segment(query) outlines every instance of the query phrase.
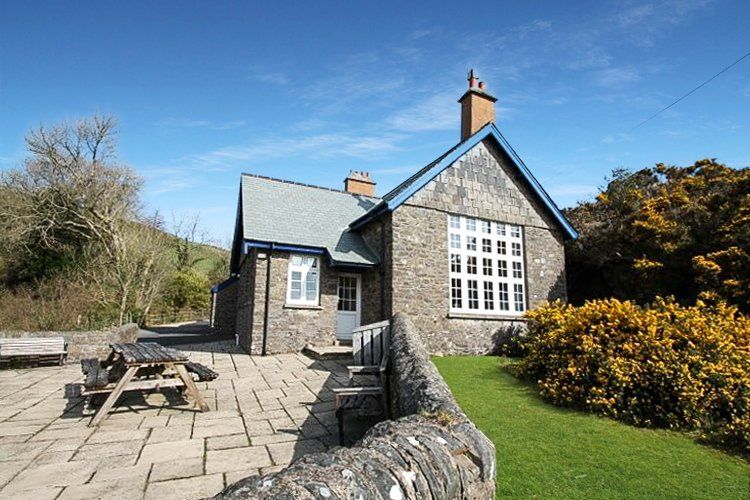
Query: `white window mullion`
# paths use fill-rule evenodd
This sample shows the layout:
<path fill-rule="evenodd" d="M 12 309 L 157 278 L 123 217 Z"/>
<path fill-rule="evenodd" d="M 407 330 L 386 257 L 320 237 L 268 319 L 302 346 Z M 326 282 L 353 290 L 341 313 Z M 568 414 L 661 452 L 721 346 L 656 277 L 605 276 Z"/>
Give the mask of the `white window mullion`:
<path fill-rule="evenodd" d="M 450 311 L 481 315 L 514 315 L 519 316 L 524 313 L 527 293 L 524 260 L 523 229 L 521 226 L 456 215 L 449 215 L 448 226 L 449 252 L 449 263 Z M 453 286 L 452 279 L 461 279 L 461 307 L 453 306 Z M 460 257 L 460 272 L 456 271 L 452 265 L 454 255 Z M 471 266 L 477 273 L 469 273 L 469 258 L 475 259 Z M 485 262 L 490 263 L 489 274 L 485 274 Z M 501 275 L 501 262 L 505 263 L 504 271 L 506 275 Z M 469 281 L 476 283 L 476 287 L 469 287 Z M 522 303 L 516 299 L 520 299 L 524 302 L 521 308 L 516 306 Z M 508 305 L 504 310 L 500 305 L 504 303 Z M 484 301 L 487 292 L 487 302 Z M 476 308 L 469 307 L 476 304 Z"/>

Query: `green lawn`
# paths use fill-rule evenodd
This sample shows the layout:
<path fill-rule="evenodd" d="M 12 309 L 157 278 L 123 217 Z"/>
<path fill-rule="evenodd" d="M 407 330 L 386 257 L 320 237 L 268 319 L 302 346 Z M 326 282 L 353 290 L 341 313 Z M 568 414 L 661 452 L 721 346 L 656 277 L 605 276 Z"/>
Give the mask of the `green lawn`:
<path fill-rule="evenodd" d="M 540 399 L 534 386 L 519 381 L 502 368 L 509 360 L 495 357 L 447 357 L 433 359 L 464 411 L 496 445 L 498 466 L 497 498 L 527 498 L 604 499 L 625 498 L 640 499 L 663 498 L 687 499 L 691 498 L 750 499 L 750 465 L 740 459 L 698 444 L 688 436 L 668 431 L 639 429 L 612 420 L 553 406 Z"/>

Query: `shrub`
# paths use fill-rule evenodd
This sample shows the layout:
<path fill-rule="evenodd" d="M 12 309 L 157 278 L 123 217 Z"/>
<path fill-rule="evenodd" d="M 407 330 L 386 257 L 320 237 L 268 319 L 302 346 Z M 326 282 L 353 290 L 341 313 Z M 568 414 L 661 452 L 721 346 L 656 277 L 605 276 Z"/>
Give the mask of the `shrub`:
<path fill-rule="evenodd" d="M 518 366 L 519 373 L 537 379 L 542 396 L 557 404 L 583 408 L 637 425 L 697 430 L 707 440 L 750 453 L 750 318 L 739 314 L 735 308 L 722 303 L 710 304 L 700 301 L 691 307 L 684 307 L 671 300 L 658 299 L 650 306 L 642 307 L 630 302 L 613 299 L 589 301 L 578 308 L 558 302 L 528 312 L 529 332 L 526 342 L 527 355 Z"/>

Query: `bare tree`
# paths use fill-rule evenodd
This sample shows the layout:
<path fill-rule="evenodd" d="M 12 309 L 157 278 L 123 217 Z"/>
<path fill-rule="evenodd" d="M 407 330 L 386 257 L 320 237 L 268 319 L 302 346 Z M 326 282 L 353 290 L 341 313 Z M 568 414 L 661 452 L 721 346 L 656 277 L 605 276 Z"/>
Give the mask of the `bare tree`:
<path fill-rule="evenodd" d="M 27 135 L 26 143 L 31 156 L 25 162 L 23 168 L 6 172 L 0 180 L 0 188 L 5 195 L 0 202 L 0 218 L 6 241 L 30 253 L 41 248 L 60 251 L 71 245 L 85 245 L 95 242 L 113 259 L 120 252 L 117 247 L 123 244 L 118 227 L 122 221 L 133 218 L 139 210 L 138 196 L 142 181 L 132 170 L 118 163 L 115 154 L 116 138 L 115 121 L 113 117 L 97 115 L 74 123 L 65 123 L 48 129 L 42 126 Z"/>

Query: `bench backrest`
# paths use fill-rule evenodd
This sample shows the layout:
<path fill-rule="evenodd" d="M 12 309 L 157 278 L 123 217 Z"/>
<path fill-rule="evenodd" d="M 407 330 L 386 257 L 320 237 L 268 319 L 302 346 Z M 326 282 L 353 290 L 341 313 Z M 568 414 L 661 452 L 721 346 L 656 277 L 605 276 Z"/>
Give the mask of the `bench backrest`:
<path fill-rule="evenodd" d="M 10 338 L 0 339 L 0 356 L 27 356 L 53 354 L 60 354 L 65 352 L 65 339 L 62 337 L 51 337 L 47 338 Z"/>
<path fill-rule="evenodd" d="M 389 346 L 390 322 L 388 320 L 380 322 L 362 326 L 352 331 L 353 361 L 353 365 L 372 366 L 380 365 L 388 355 Z"/>

